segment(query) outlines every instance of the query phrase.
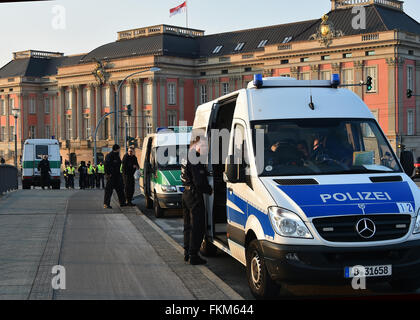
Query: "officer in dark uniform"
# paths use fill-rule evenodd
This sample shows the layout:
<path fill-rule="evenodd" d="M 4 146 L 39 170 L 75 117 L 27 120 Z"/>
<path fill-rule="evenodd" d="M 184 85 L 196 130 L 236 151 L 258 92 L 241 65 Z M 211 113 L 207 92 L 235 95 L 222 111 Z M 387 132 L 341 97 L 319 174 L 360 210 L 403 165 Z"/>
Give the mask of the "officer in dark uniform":
<path fill-rule="evenodd" d="M 41 180 L 41 186 L 43 190 L 45 188 L 43 187 L 47 187 L 49 189 L 51 188 L 50 183 L 50 175 L 51 171 L 49 162 L 48 157 L 49 156 L 44 155 L 42 160 L 39 162 L 38 167 L 39 172 L 40 170 Z"/>
<path fill-rule="evenodd" d="M 201 146 L 199 137 L 197 137 L 191 142 L 188 154 L 188 160 L 183 158 L 181 169 L 181 179 L 185 189 L 182 197 L 184 226 L 184 260 L 187 261 L 189 260 L 191 265 L 205 264 L 206 260 L 203 259 L 198 255 L 205 232 L 205 208 L 203 196 L 204 193 L 208 194 L 212 194 L 212 189 L 207 180 L 208 173 L 205 167 L 202 163 L 192 164 L 190 154 L 195 153 L 196 159 L 200 157 Z"/>
<path fill-rule="evenodd" d="M 112 147 L 112 151 L 107 155 L 105 159 L 105 171 L 106 183 L 104 199 L 104 208 L 108 208 L 111 209 L 110 203 L 112 194 L 114 189 L 116 190 L 118 196 L 119 202 L 121 207 L 126 206 L 124 193 L 123 189 L 123 185 L 122 176 L 120 170 L 122 163 L 120 157 L 120 147 L 117 143 Z"/>

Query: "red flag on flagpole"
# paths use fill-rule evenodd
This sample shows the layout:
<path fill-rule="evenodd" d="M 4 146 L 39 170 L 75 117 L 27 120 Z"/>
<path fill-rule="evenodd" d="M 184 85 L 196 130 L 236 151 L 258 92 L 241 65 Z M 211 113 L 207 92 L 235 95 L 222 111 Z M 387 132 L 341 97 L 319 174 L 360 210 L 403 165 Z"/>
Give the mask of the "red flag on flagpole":
<path fill-rule="evenodd" d="M 187 3 L 186 1 L 184 2 L 178 6 L 174 8 L 170 9 L 170 17 L 172 17 L 172 16 L 177 14 L 180 13 L 185 12 L 183 11 L 187 9 Z"/>

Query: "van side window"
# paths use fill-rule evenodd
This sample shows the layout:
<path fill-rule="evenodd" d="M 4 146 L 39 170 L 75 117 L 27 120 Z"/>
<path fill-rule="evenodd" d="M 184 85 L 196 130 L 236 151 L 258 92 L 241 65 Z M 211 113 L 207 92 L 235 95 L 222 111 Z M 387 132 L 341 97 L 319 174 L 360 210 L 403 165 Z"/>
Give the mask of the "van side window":
<path fill-rule="evenodd" d="M 247 176 L 248 174 L 249 176 L 249 160 L 248 156 L 246 139 L 245 134 L 245 129 L 242 125 L 238 124 L 236 124 L 234 128 L 233 149 L 233 153 L 235 158 L 235 162 L 239 164 L 244 164 Z"/>

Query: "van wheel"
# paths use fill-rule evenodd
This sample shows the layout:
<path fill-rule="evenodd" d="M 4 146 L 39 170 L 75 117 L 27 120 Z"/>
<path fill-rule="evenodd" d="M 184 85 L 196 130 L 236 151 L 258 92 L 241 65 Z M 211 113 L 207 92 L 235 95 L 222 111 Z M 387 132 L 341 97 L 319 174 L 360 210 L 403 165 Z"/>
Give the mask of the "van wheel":
<path fill-rule="evenodd" d="M 418 291 L 416 290 L 420 288 L 420 279 L 409 279 L 405 280 L 394 280 L 390 281 L 390 285 L 394 291 L 402 293 L 407 292 L 413 292 Z"/>
<path fill-rule="evenodd" d="M 155 192 L 153 202 L 155 217 L 158 218 L 162 218 L 164 215 L 164 209 L 163 209 L 160 207 L 158 199 L 156 194 Z"/>
<path fill-rule="evenodd" d="M 153 201 L 147 196 L 145 196 L 146 206 L 147 209 L 152 209 L 153 207 Z"/>
<path fill-rule="evenodd" d="M 203 256 L 209 257 L 214 256 L 217 254 L 217 248 L 214 244 L 209 241 L 208 237 L 204 237 L 204 238 L 201 245 L 200 252 Z"/>
<path fill-rule="evenodd" d="M 267 299 L 274 298 L 278 292 L 280 288 L 271 278 L 267 270 L 261 248 L 258 240 L 252 240 L 246 250 L 246 266 L 248 282 L 250 288 L 252 293 L 256 299 Z"/>

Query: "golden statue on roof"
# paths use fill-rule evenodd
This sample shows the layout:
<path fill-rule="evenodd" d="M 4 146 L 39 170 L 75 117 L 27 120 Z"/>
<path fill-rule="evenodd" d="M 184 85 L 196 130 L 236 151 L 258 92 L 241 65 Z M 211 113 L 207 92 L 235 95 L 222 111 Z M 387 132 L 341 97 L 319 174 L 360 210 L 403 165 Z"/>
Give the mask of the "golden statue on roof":
<path fill-rule="evenodd" d="M 321 22 L 319 27 L 316 33 L 310 36 L 309 40 L 317 40 L 323 45 L 327 47 L 329 47 L 331 44 L 334 38 L 340 37 L 344 35 L 343 31 L 339 30 L 335 30 L 334 25 L 330 20 L 329 22 L 329 16 L 325 13 L 321 18 Z"/>

